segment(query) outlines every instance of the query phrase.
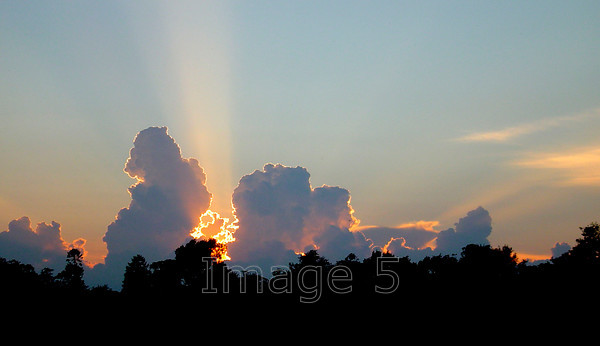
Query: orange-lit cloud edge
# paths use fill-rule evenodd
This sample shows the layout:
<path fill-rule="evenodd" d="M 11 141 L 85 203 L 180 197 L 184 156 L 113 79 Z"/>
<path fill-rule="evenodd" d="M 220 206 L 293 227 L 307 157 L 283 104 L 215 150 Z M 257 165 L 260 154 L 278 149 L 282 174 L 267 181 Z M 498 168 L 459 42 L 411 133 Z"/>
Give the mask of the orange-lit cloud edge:
<path fill-rule="evenodd" d="M 227 244 L 236 241 L 235 233 L 239 226 L 239 221 L 236 215 L 236 209 L 231 199 L 230 204 L 232 218 L 222 216 L 220 212 L 214 211 L 214 195 L 211 195 L 209 207 L 199 218 L 198 225 L 189 231 L 189 235 L 195 239 L 208 239 L 212 238 L 216 240 L 218 244 L 225 245 L 225 251 L 217 260 L 222 262 L 232 260 L 227 251 Z M 440 226 L 440 222 L 436 220 L 420 220 L 400 224 L 396 226 L 388 227 L 400 230 L 405 229 L 418 229 L 430 232 L 439 233 L 436 227 Z M 348 197 L 347 203 L 351 219 L 348 226 L 348 230 L 352 232 L 361 232 L 368 229 L 381 227 L 376 225 L 360 225 L 361 221 L 355 216 L 355 211 L 351 205 L 351 196 Z M 519 260 L 535 261 L 538 260 L 547 260 L 552 257 L 548 254 L 541 254 L 519 253 L 515 252 Z M 437 236 L 422 246 L 417 248 L 409 247 L 405 243 L 401 246 L 411 250 L 422 250 L 428 248 L 432 250 L 436 249 Z M 83 253 L 87 255 L 87 251 L 84 249 L 85 239 L 79 238 L 71 244 L 65 245 L 72 249 L 76 243 Z M 402 240 L 401 237 L 391 237 L 385 245 L 379 248 L 384 251 L 388 250 L 393 241 Z M 133 187 L 144 182 L 143 178 L 136 175 L 127 174 L 136 181 L 129 187 Z M 87 266 L 92 267 L 97 264 L 104 262 L 105 256 L 99 261 L 84 261 Z M 290 249 L 299 255 L 303 254 L 301 249 Z M 312 248 L 319 249 L 319 247 L 314 243 Z M 595 155 L 597 151 L 591 151 Z M 371 247 L 375 249 L 376 245 Z"/>
<path fill-rule="evenodd" d="M 232 218 L 222 216 L 221 213 L 211 210 L 215 196 L 211 194 L 209 209 L 199 217 L 198 225 L 190 230 L 189 234 L 193 239 L 204 240 L 212 238 L 216 240 L 218 244 L 225 245 L 224 251 L 216 261 L 222 262 L 232 260 L 227 251 L 227 244 L 236 241 L 235 233 L 239 226 L 239 221 L 236 215 L 236 209 L 232 201 L 230 201 L 231 212 Z M 418 229 L 430 232 L 437 233 L 442 232 L 435 228 L 442 224 L 436 220 L 419 220 L 396 225 L 398 226 L 386 227 L 400 230 L 405 229 Z M 361 232 L 369 229 L 381 227 L 377 225 L 360 225 L 361 221 L 355 215 L 355 211 L 351 205 L 351 196 L 349 196 L 347 203 L 351 218 L 348 229 L 351 232 Z M 547 260 L 551 259 L 551 254 L 545 254 L 520 253 L 513 250 L 519 261 L 531 261 Z M 84 248 L 86 240 L 78 237 L 72 244 L 64 243 L 66 248 L 78 248 L 85 255 L 89 254 Z M 437 236 L 423 245 L 424 246 L 414 248 L 406 245 L 405 240 L 402 246 L 411 250 L 422 250 L 428 248 L 432 250 L 436 249 Z M 402 237 L 391 237 L 386 244 L 379 248 L 386 253 L 393 242 L 399 240 L 403 241 Z M 104 262 L 105 256 L 97 256 L 103 259 L 99 261 L 86 260 L 84 255 L 84 263 L 90 268 L 99 263 Z M 129 176 L 136 180 L 131 187 L 144 182 L 143 177 L 135 176 Z M 290 249 L 300 256 L 304 254 L 301 249 Z M 312 248 L 319 249 L 319 247 L 314 243 Z M 377 246 L 373 245 L 373 251 Z"/>
<path fill-rule="evenodd" d="M 441 231 L 434 228 L 440 225 L 440 221 L 434 221 L 420 220 L 401 224 L 392 228 L 401 229 L 405 229 L 414 228 L 436 233 Z M 437 237 L 425 243 L 422 247 L 414 248 L 406 245 L 405 240 L 401 237 L 391 237 L 387 243 L 382 247 L 381 251 L 387 252 L 392 243 L 397 240 L 403 240 L 403 246 L 408 249 L 413 250 L 422 250 L 428 248 L 434 251 L 437 247 L 436 243 Z M 531 253 L 517 252 L 513 248 L 513 252 L 517 257 L 517 261 L 526 261 L 530 262 L 537 261 L 549 260 L 553 257 L 549 254 L 535 254 Z M 374 228 L 378 228 L 381 226 L 370 225 L 366 226 L 361 226 L 350 229 L 357 232 Z"/>
<path fill-rule="evenodd" d="M 235 241 L 235 231 L 239 228 L 234 206 L 232 205 L 232 214 L 234 219 L 230 222 L 230 218 L 222 217 L 219 213 L 209 209 L 201 216 L 198 226 L 193 229 L 189 234 L 195 239 L 205 239 L 214 238 L 220 244 L 227 246 L 227 244 Z M 414 228 L 432 232 L 439 233 L 439 231 L 434 228 L 440 225 L 440 221 L 422 220 L 400 224 L 392 228 L 401 229 L 405 229 Z M 550 260 L 552 255 L 546 254 L 536 254 L 516 252 L 513 251 L 517 257 L 517 261 L 526 261 L 530 262 L 537 261 Z M 361 232 L 368 229 L 380 227 L 373 225 L 359 226 L 360 220 L 354 216 L 354 210 L 350 205 L 350 198 L 348 204 L 350 208 L 352 217 L 352 225 L 349 230 L 352 232 Z M 403 246 L 412 250 L 422 250 L 428 248 L 432 250 L 436 249 L 436 237 L 420 247 L 413 248 L 406 245 L 405 240 Z M 404 240 L 401 237 L 391 237 L 387 243 L 380 250 L 387 252 L 390 245 L 397 240 Z M 232 260 L 228 254 L 225 246 L 225 252 L 217 260 L 221 262 Z M 298 255 L 304 255 L 304 252 L 294 248 L 294 252 Z M 313 245 L 315 249 L 319 249 L 317 245 Z"/>
<path fill-rule="evenodd" d="M 200 218 L 199 224 L 189 234 L 195 239 L 204 239 L 211 238 L 215 239 L 217 243 L 225 245 L 236 240 L 234 234 L 238 227 L 238 221 L 235 215 L 235 208 L 233 212 L 234 219 L 231 223 L 228 217 L 223 217 L 217 212 L 208 209 Z M 216 261 L 222 261 L 231 260 L 231 258 L 228 254 L 225 247 L 225 251 Z"/>

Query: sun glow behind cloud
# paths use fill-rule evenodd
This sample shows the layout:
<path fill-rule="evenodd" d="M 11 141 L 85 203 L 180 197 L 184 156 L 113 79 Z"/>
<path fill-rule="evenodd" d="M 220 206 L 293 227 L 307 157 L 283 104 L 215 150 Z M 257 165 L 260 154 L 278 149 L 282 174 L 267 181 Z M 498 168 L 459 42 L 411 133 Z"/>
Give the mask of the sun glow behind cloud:
<path fill-rule="evenodd" d="M 196 239 L 213 238 L 220 244 L 224 244 L 225 245 L 236 240 L 234 236 L 235 230 L 238 228 L 236 220 L 230 223 L 229 218 L 222 217 L 219 213 L 209 210 L 207 210 L 200 218 L 199 225 L 191 232 L 191 236 Z M 231 260 L 231 258 L 226 251 L 218 260 L 222 261 L 227 260 Z"/>
<path fill-rule="evenodd" d="M 148 75 L 156 74 L 152 69 L 163 71 L 153 81 L 156 90 L 161 90 L 158 96 L 165 119 L 169 119 L 169 128 L 175 133 L 186 150 L 186 155 L 197 158 L 207 174 L 207 185 L 213 196 L 211 207 L 222 215 L 231 216 L 231 193 L 235 186 L 232 171 L 231 96 L 231 71 L 232 47 L 230 9 L 228 4 L 221 2 L 202 2 L 182 1 L 175 6 L 165 3 L 153 3 L 156 22 L 141 24 L 139 31 L 150 30 L 158 32 L 156 39 L 164 49 L 159 51 L 153 49 L 154 41 L 145 43 L 153 48 L 145 48 L 159 55 L 148 59 Z"/>

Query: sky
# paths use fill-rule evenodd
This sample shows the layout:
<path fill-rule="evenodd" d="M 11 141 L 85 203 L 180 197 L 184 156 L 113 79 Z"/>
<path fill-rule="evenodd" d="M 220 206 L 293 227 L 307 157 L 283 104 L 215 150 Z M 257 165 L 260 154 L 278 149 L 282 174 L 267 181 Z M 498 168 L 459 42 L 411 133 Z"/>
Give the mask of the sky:
<path fill-rule="evenodd" d="M 369 230 L 371 240 L 388 231 L 396 241 L 394 249 L 415 250 L 435 238 L 469 231 L 469 219 L 484 225 L 478 236 L 495 246 L 509 245 L 523 258 L 549 258 L 558 242 L 574 245 L 582 227 L 600 219 L 600 144 L 597 133 L 600 125 L 600 4 L 596 1 L 49 1 L 8 1 L 0 1 L 0 251 L 11 233 L 46 235 L 53 248 L 83 245 L 90 263 L 104 263 L 107 258 L 118 258 L 119 247 L 110 239 L 131 239 L 124 225 L 150 212 L 122 212 L 144 203 L 130 191 L 151 191 L 155 185 L 173 192 L 178 204 L 198 206 L 178 227 L 189 228 L 199 215 L 210 209 L 233 221 L 234 190 L 240 239 L 247 239 L 265 218 L 265 200 L 281 202 L 261 235 L 282 244 L 281 258 L 294 247 L 349 248 L 329 240 L 350 238 L 340 229 Z M 140 140 L 140 152 L 171 152 L 176 174 L 186 176 L 177 185 L 143 180 L 156 166 L 126 170 L 137 135 L 150 128 Z M 191 203 L 181 184 L 187 183 L 204 198 Z M 300 230 L 284 239 L 272 232 L 284 225 Z M 297 195 L 276 190 L 285 185 Z M 259 253 L 265 242 L 249 249 Z M 303 214 L 293 208 L 304 204 Z M 409 229 L 421 230 L 417 238 Z"/>

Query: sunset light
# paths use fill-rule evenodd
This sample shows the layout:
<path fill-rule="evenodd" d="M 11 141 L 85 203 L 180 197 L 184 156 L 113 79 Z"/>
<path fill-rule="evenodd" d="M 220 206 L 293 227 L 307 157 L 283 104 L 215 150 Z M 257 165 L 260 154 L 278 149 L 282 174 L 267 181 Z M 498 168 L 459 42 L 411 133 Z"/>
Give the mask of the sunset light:
<path fill-rule="evenodd" d="M 221 217 L 219 213 L 209 210 L 207 210 L 200 218 L 200 224 L 189 234 L 196 239 L 213 238 L 220 244 L 225 244 L 235 241 L 234 233 L 238 227 L 234 222 L 230 223 L 228 218 Z M 227 250 L 222 257 L 218 259 L 219 261 L 232 260 L 227 254 Z"/>
<path fill-rule="evenodd" d="M 161 298 L 181 300 L 164 305 L 232 317 L 236 306 L 264 312 L 269 305 L 295 312 L 298 304 L 353 308 L 362 304 L 370 311 L 425 313 L 430 316 L 453 316 L 454 312 L 493 307 L 534 311 L 580 301 L 575 296 L 594 287 L 590 279 L 600 276 L 600 1 L 518 1 L 402 0 L 286 1 L 177 0 L 30 1 L 4 0 L 0 2 L 0 225 L 0 294 L 26 302 L 28 296 L 66 306 L 92 307 L 87 301 L 138 302 L 151 308 Z"/>

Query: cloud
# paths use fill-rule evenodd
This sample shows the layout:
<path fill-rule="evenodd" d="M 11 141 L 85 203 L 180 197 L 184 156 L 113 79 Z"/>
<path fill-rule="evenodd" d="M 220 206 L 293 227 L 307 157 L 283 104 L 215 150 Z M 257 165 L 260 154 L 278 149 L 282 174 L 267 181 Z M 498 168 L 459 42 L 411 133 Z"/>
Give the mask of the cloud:
<path fill-rule="evenodd" d="M 434 254 L 434 250 L 430 247 L 414 248 L 408 245 L 406 239 L 402 237 L 397 238 L 391 238 L 389 242 L 383 247 L 383 251 L 392 253 L 397 257 L 408 257 L 415 262 L 419 261 L 428 256 L 432 256 Z"/>
<path fill-rule="evenodd" d="M 470 244 L 489 245 L 488 238 L 492 230 L 492 220 L 489 212 L 480 206 L 480 207 L 468 212 L 466 216 L 462 218 L 455 224 L 455 228 L 450 228 L 440 232 L 436 240 L 435 252 L 445 254 L 459 254 L 464 246 Z"/>
<path fill-rule="evenodd" d="M 458 138 L 459 141 L 466 142 L 503 142 L 518 136 L 529 134 L 534 132 L 541 131 L 549 126 L 543 122 L 539 123 L 524 124 L 522 125 L 513 127 L 509 127 L 504 129 L 495 131 L 479 132 L 469 134 L 462 137 Z"/>
<path fill-rule="evenodd" d="M 557 258 L 571 250 L 571 246 L 568 244 L 564 242 L 557 242 L 551 249 L 552 258 Z"/>
<path fill-rule="evenodd" d="M 285 265 L 296 260 L 297 254 L 316 248 L 321 255 L 333 262 L 353 253 L 360 258 L 368 257 L 374 249 L 380 248 L 397 256 L 407 256 L 416 261 L 428 256 L 439 254 L 460 254 L 463 247 L 469 244 L 489 244 L 488 238 L 492 230 L 490 213 L 481 206 L 470 211 L 451 228 L 440 232 L 434 228 L 440 224 L 436 221 L 420 221 L 401 225 L 396 227 L 358 226 L 359 222 L 353 215 L 349 191 L 340 187 L 326 186 L 312 188 L 309 181 L 310 176 L 306 169 L 301 167 L 287 167 L 280 164 L 267 164 L 263 168 L 243 177 L 233 194 L 233 203 L 238 228 L 234 234 L 236 241 L 228 244 L 229 253 L 234 263 L 244 266 L 259 265 L 266 274 L 272 265 Z"/>
<path fill-rule="evenodd" d="M 455 224 L 455 228 L 450 228 L 443 231 L 438 231 L 433 228 L 440 224 L 436 221 L 422 221 L 401 225 L 397 227 L 362 227 L 358 230 L 384 251 L 388 251 L 398 257 L 408 256 L 412 261 L 418 261 L 426 257 L 440 254 L 445 255 L 459 255 L 463 247 L 469 244 L 489 244 L 488 238 L 492 231 L 491 218 L 488 211 L 481 207 L 470 211 Z"/>
<path fill-rule="evenodd" d="M 28 217 L 24 216 L 18 219 L 12 220 L 8 225 L 8 230 L 0 233 L 0 257 L 17 260 L 23 263 L 33 265 L 36 270 L 40 270 L 46 267 L 59 271 L 64 268 L 67 251 L 73 248 L 78 248 L 83 252 L 85 257 L 85 240 L 80 238 L 71 243 L 65 242 L 61 235 L 60 224 L 54 221 L 49 224 L 41 222 L 37 224 L 35 231 L 31 226 L 31 222 Z"/>
<path fill-rule="evenodd" d="M 551 171 L 557 175 L 556 180 L 559 184 L 564 185 L 596 186 L 600 185 L 600 147 L 582 147 L 566 151 L 550 153 L 535 153 L 529 154 L 526 158 L 513 162 L 514 165 L 541 170 Z"/>
<path fill-rule="evenodd" d="M 455 139 L 462 142 L 505 142 L 517 137 L 534 133 L 561 126 L 567 123 L 585 120 L 592 117 L 596 117 L 600 115 L 600 109 L 596 109 L 589 112 L 570 116 L 542 119 L 534 122 L 522 124 L 500 130 L 479 132 L 475 132 Z"/>
<path fill-rule="evenodd" d="M 141 254 L 150 262 L 161 260 L 172 256 L 174 250 L 190 238 L 190 233 L 198 223 L 201 215 L 208 210 L 212 197 L 205 186 L 206 175 L 195 158 L 182 158 L 180 148 L 168 133 L 166 127 L 150 127 L 137 134 L 124 170 L 131 177 L 137 179 L 137 183 L 128 188 L 131 198 L 130 206 L 120 210 L 114 222 L 110 224 L 103 238 L 108 250 L 105 262 L 94 267 L 96 273 L 91 273 L 92 279 L 118 288 L 126 265 L 135 254 Z"/>
<path fill-rule="evenodd" d="M 344 258 L 351 253 L 353 253 L 359 257 L 367 257 L 371 252 L 372 246 L 372 242 L 367 239 L 361 232 L 352 232 L 347 229 L 334 226 L 330 226 L 328 229 L 317 235 L 314 239 L 318 249 L 319 253 L 328 259 L 335 260 L 339 260 Z M 305 251 L 310 249 L 309 247 Z"/>
<path fill-rule="evenodd" d="M 229 244 L 229 251 L 232 261 L 246 265 L 261 265 L 265 274 L 269 273 L 270 265 L 285 265 L 296 260 L 296 254 L 317 248 L 321 255 L 332 261 L 343 258 L 352 252 L 359 256 L 369 256 L 371 243 L 361 234 L 349 230 L 359 222 L 353 215 L 353 210 L 350 204 L 350 195 L 348 190 L 333 186 L 311 187 L 309 180 L 310 176 L 304 167 L 289 167 L 278 164 L 266 164 L 261 171 L 257 170 L 251 174 L 242 177 L 232 196 L 238 228 L 235 233 L 236 241 Z"/>
<path fill-rule="evenodd" d="M 425 247 L 438 236 L 439 231 L 438 231 L 433 228 L 439 225 L 439 221 L 419 221 L 403 224 L 396 227 L 367 226 L 358 228 L 359 231 L 372 241 L 374 245 L 383 248 L 389 243 L 391 239 L 404 239 L 406 246 L 412 248 L 417 249 Z"/>

